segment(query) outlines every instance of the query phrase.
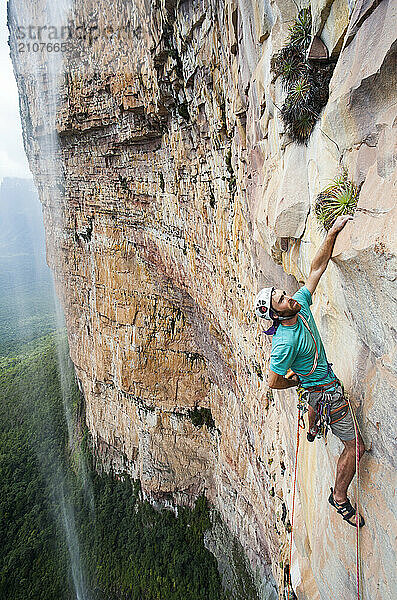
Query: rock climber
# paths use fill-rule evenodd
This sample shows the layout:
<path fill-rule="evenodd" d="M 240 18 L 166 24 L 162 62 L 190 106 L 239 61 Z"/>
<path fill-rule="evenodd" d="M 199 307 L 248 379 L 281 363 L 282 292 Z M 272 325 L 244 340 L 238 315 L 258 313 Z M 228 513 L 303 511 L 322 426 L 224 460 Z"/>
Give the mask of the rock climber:
<path fill-rule="evenodd" d="M 273 336 L 268 378 L 269 388 L 280 390 L 300 386 L 303 390 L 302 397 L 307 404 L 309 425 L 307 436 L 308 441 L 312 442 L 317 436 L 326 435 L 328 427 L 345 445 L 337 463 L 336 479 L 328 501 L 348 523 L 356 527 L 355 511 L 346 494 L 356 469 L 356 433 L 350 407 L 344 395 L 342 385 L 336 376 L 327 360 L 326 354 L 310 308 L 313 293 L 330 260 L 337 235 L 352 217 L 347 215 L 338 217 L 313 259 L 307 281 L 292 297 L 280 289 L 265 288 L 260 291 L 255 300 L 255 311 L 257 316 L 273 321 L 273 325 L 265 333 Z M 365 451 L 363 441 L 358 430 L 359 460 Z M 364 526 L 364 518 L 359 514 L 359 527 Z"/>

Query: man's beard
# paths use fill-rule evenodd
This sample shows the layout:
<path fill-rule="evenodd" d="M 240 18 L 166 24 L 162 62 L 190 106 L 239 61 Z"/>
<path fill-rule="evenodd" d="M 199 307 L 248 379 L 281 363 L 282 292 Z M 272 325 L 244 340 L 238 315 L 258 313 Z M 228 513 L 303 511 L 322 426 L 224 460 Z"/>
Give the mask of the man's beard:
<path fill-rule="evenodd" d="M 293 304 L 294 305 L 290 308 L 283 311 L 280 311 L 278 314 L 283 317 L 294 317 L 301 309 L 301 305 L 295 300 L 291 299 Z"/>

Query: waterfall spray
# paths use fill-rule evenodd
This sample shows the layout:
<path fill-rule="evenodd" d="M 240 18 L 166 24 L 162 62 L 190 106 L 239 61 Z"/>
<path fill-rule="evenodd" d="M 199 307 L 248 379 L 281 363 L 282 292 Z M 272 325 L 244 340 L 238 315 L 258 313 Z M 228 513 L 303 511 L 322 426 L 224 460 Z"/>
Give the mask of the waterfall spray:
<path fill-rule="evenodd" d="M 53 247 L 62 244 L 62 234 L 67 217 L 67 209 L 64 196 L 64 175 L 60 159 L 61 151 L 56 126 L 61 87 L 65 77 L 64 60 L 60 45 L 50 44 L 43 36 L 51 31 L 66 32 L 71 11 L 70 0 L 36 0 L 8 0 L 8 24 L 10 32 L 10 44 L 15 76 L 20 90 L 21 109 L 28 117 L 23 123 L 23 139 L 48 224 L 47 239 L 47 257 L 51 255 L 55 272 L 55 289 L 62 305 L 62 282 L 57 279 L 57 261 L 62 261 L 62 253 Z M 56 518 L 65 537 L 70 559 L 70 568 L 76 600 L 90 600 L 90 595 L 86 586 L 82 565 L 73 507 L 68 496 L 65 474 L 60 464 L 48 464 L 49 456 L 44 456 L 47 441 L 43 440 L 39 458 L 46 475 L 49 488 L 58 509 Z M 71 410 L 69 384 L 65 374 L 68 357 L 67 344 L 59 333 L 56 337 L 57 343 L 58 369 L 68 433 L 69 449 L 76 448 L 76 442 Z M 94 499 L 85 463 L 79 458 L 78 474 L 91 510 L 94 511 Z M 64 328 L 63 311 L 56 302 L 58 332 Z M 35 113 L 31 114 L 27 101 L 28 97 L 35 107 Z"/>

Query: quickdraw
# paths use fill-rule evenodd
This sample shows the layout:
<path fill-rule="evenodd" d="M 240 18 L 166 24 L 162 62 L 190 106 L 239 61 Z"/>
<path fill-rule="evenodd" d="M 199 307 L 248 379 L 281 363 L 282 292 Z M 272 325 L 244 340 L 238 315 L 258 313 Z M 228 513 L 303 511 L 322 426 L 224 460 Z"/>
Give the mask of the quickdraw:
<path fill-rule="evenodd" d="M 297 406 L 298 410 L 298 424 L 301 428 L 305 428 L 304 418 L 304 414 L 309 411 L 308 410 L 308 405 L 304 398 L 305 390 L 303 387 L 299 386 L 296 389 L 298 397 L 298 402 Z"/>
<path fill-rule="evenodd" d="M 332 398 L 331 394 L 324 392 L 322 396 L 319 400 L 317 404 L 317 416 L 316 414 L 317 421 L 316 425 L 318 430 L 317 437 L 319 438 L 323 437 L 326 444 L 328 431 L 330 427 L 332 421 L 331 412 L 331 404 Z"/>

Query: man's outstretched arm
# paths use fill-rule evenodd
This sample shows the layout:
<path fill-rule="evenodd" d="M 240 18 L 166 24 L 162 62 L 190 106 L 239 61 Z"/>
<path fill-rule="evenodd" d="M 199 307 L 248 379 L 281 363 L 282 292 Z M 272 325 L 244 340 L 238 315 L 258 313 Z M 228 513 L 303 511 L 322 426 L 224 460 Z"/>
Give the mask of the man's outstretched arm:
<path fill-rule="evenodd" d="M 307 280 L 305 284 L 311 294 L 313 294 L 322 275 L 326 269 L 332 254 L 333 249 L 337 235 L 344 227 L 348 221 L 354 218 L 350 215 L 345 215 L 337 218 L 334 224 L 329 231 L 324 241 L 317 252 L 312 262 L 310 272 Z"/>

